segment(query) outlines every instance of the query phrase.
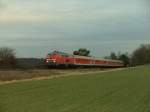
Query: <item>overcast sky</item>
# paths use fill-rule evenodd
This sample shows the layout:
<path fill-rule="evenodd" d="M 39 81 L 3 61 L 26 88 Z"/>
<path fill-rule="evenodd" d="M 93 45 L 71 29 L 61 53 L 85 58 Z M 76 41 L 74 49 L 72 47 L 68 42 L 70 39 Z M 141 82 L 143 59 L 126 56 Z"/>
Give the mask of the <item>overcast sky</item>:
<path fill-rule="evenodd" d="M 92 55 L 102 57 L 109 54 L 112 51 L 118 52 L 119 51 L 126 52 L 130 53 L 141 44 L 145 43 L 146 44 L 150 43 L 150 16 L 149 7 L 150 5 L 149 0 L 0 0 L 0 47 L 4 46 L 11 47 L 15 49 L 18 57 L 43 57 L 49 52 L 55 50 L 59 50 L 71 53 L 71 51 L 76 50 L 79 48 L 87 48 L 92 51 Z"/>

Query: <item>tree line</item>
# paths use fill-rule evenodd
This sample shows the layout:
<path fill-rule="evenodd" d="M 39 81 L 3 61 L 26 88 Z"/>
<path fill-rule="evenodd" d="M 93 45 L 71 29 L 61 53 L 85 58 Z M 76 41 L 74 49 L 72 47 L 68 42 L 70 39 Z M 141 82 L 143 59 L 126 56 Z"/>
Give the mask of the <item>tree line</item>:
<path fill-rule="evenodd" d="M 20 59 L 16 58 L 16 54 L 14 49 L 6 47 L 1 47 L 0 50 L 0 68 L 14 68 L 25 67 L 23 68 L 30 67 L 41 67 L 41 69 L 44 65 L 44 59 L 30 59 L 32 58 L 22 59 L 24 58 Z M 133 52 L 132 54 L 124 53 L 118 52 L 120 53 L 111 52 L 110 55 L 105 57 L 105 59 L 107 59 L 120 60 L 124 62 L 125 66 L 135 66 L 139 65 L 150 64 L 150 44 L 143 44 L 134 51 Z M 76 55 L 85 56 L 89 56 L 90 58 L 90 51 L 85 48 L 80 48 L 78 51 L 74 51 L 73 54 Z M 29 61 L 29 65 L 28 63 Z"/>
<path fill-rule="evenodd" d="M 128 54 L 129 53 L 123 53 L 119 52 L 117 55 L 115 52 L 111 52 L 110 55 L 111 56 L 107 56 L 103 57 L 106 59 L 119 60 L 120 60 L 124 62 L 124 66 L 130 66 L 130 58 Z"/>
<path fill-rule="evenodd" d="M 105 58 L 107 59 L 111 59 L 120 60 L 124 62 L 125 66 L 134 66 L 141 65 L 150 64 L 150 44 L 144 44 L 140 45 L 136 50 L 134 50 L 132 54 L 118 52 L 120 53 L 116 54 L 115 52 L 111 52 L 110 56 L 106 56 Z"/>

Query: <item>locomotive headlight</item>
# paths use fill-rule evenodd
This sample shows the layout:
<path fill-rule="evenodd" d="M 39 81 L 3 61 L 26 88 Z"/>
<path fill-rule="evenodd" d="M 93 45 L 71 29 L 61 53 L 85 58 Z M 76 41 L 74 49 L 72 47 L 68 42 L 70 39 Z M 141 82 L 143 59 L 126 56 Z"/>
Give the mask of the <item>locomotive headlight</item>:
<path fill-rule="evenodd" d="M 53 60 L 54 63 L 56 63 L 56 60 Z"/>

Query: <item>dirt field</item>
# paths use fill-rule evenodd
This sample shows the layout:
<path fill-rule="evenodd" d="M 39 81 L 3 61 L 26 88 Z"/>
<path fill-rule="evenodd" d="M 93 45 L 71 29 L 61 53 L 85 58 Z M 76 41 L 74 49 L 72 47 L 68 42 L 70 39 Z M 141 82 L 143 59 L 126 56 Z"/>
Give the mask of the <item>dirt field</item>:
<path fill-rule="evenodd" d="M 103 70 L 99 68 L 96 69 L 94 68 L 91 69 L 74 69 L 62 70 L 58 69 L 48 70 L 33 70 L 21 71 L 15 70 L 17 71 L 0 71 L 0 85 L 12 83 L 23 82 L 35 80 L 54 79 L 53 78 L 65 77 L 75 75 L 84 75 L 96 73 L 101 73 L 108 72 L 119 71 L 127 68 L 108 69 L 103 69 Z"/>
<path fill-rule="evenodd" d="M 27 79 L 38 78 L 53 76 L 57 76 L 71 74 L 89 73 L 98 72 L 110 70 L 110 69 L 93 68 L 88 69 L 90 68 L 86 69 L 43 69 L 37 70 L 39 69 L 31 70 L 7 70 L 9 71 L 4 70 L 0 70 L 0 82 L 6 81 L 21 80 Z"/>

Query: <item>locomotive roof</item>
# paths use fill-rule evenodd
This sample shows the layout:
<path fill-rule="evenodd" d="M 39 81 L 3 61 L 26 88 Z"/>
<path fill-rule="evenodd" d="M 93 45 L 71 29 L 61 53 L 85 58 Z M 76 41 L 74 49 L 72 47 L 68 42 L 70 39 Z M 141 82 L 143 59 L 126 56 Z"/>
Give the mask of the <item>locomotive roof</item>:
<path fill-rule="evenodd" d="M 67 53 L 58 51 L 52 51 L 54 52 L 47 54 L 50 55 L 55 54 L 59 54 L 65 56 L 74 56 Z"/>

